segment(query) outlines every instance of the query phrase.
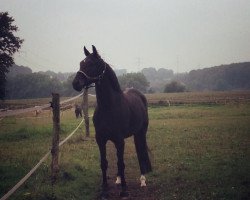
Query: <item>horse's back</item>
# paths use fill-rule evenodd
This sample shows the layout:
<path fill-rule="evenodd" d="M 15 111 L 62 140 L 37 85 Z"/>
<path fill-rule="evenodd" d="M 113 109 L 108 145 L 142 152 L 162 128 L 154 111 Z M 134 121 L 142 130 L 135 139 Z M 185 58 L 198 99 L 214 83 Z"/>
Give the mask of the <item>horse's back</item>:
<path fill-rule="evenodd" d="M 144 114 L 146 111 L 147 113 L 147 101 L 145 96 L 139 91 L 135 89 L 131 88 L 132 89 L 127 89 L 124 91 L 124 95 L 129 104 L 130 107 L 137 111 L 141 110 L 139 111 Z"/>
<path fill-rule="evenodd" d="M 139 91 L 133 88 L 128 88 L 130 89 L 126 89 L 124 92 L 124 93 L 127 97 L 128 98 L 136 99 L 136 101 L 142 101 L 142 102 L 146 109 L 147 107 L 147 101 L 145 96 Z M 140 99 L 137 99 L 138 98 Z"/>

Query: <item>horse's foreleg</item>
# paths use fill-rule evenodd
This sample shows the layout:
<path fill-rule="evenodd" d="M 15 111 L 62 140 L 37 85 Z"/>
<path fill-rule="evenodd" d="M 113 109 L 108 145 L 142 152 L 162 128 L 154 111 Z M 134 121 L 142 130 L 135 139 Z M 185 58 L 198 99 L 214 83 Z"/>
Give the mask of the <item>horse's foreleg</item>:
<path fill-rule="evenodd" d="M 126 183 L 125 178 L 124 169 L 125 171 L 124 156 L 124 140 L 123 140 L 119 141 L 119 142 L 115 144 L 117 151 L 117 157 L 118 161 L 117 163 L 118 171 L 118 175 L 117 182 L 121 181 L 122 192 L 120 194 L 121 197 L 126 197 L 128 196 Z"/>
<path fill-rule="evenodd" d="M 98 147 L 99 145 L 100 155 L 101 166 L 103 182 L 102 183 L 102 197 L 106 198 L 108 195 L 108 187 L 107 176 L 106 172 L 108 167 L 108 162 L 106 158 L 106 142 L 99 142 L 97 139 Z"/>

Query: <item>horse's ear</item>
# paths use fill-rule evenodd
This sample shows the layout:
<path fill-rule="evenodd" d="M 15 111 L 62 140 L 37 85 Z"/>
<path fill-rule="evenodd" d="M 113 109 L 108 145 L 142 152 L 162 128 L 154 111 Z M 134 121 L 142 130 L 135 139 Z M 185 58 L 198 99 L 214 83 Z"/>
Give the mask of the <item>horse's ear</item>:
<path fill-rule="evenodd" d="M 92 46 L 93 54 L 96 56 L 98 56 L 98 53 L 95 46 L 93 44 Z"/>
<path fill-rule="evenodd" d="M 84 45 L 84 52 L 86 56 L 90 55 L 90 53 L 86 48 Z"/>

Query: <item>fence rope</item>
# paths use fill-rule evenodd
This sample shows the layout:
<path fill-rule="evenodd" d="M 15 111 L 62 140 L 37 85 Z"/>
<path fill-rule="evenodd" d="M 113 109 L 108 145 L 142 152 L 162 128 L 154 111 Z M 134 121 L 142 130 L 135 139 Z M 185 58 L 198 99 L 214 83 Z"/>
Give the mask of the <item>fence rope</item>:
<path fill-rule="evenodd" d="M 22 178 L 16 185 L 3 196 L 0 200 L 5 200 L 9 197 L 24 183 L 38 168 L 48 157 L 50 155 L 51 151 L 47 152 L 37 164 Z M 59 146 L 63 145 L 67 140 L 69 140 L 78 129 L 83 122 L 84 120 L 83 118 L 82 120 L 78 125 L 64 140 L 59 143 Z"/>
<path fill-rule="evenodd" d="M 71 132 L 72 133 L 68 135 L 64 140 L 59 143 L 59 147 L 63 145 L 68 139 L 72 137 L 72 136 L 78 129 L 83 122 L 84 121 L 84 117 L 81 122 L 79 124 L 75 129 L 75 130 Z"/>
<path fill-rule="evenodd" d="M 90 94 L 88 94 L 89 96 L 96 97 L 96 95 Z"/>
<path fill-rule="evenodd" d="M 43 157 L 30 171 L 30 172 L 25 175 L 16 185 L 3 196 L 0 200 L 5 200 L 10 196 L 25 182 L 37 169 L 42 163 L 46 160 L 50 153 L 50 151 L 46 153 Z"/>
<path fill-rule="evenodd" d="M 37 110 L 42 110 L 50 107 L 52 105 L 48 104 L 44 104 L 46 105 L 39 106 L 23 109 L 14 110 L 2 112 L 0 112 L 0 118 L 8 116 L 11 116 L 20 114 L 28 112 L 31 112 Z M 76 99 L 83 95 L 83 93 L 82 93 L 78 95 L 69 99 L 65 100 L 61 102 L 60 101 L 60 105 L 67 103 Z"/>

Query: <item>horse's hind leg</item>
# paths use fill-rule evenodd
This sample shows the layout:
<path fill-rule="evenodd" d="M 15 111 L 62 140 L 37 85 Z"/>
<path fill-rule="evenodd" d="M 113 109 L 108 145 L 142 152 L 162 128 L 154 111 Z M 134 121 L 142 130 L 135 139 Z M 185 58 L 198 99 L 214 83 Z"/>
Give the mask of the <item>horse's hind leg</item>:
<path fill-rule="evenodd" d="M 144 132 L 140 132 L 140 134 L 136 134 L 134 135 L 134 139 L 137 155 L 139 163 L 141 174 L 140 180 L 141 182 L 141 186 L 146 186 L 146 182 L 145 184 L 146 179 L 144 175 L 149 172 L 152 171 L 151 163 L 148 154 L 148 149 L 146 141 L 146 131 L 142 131 Z"/>

